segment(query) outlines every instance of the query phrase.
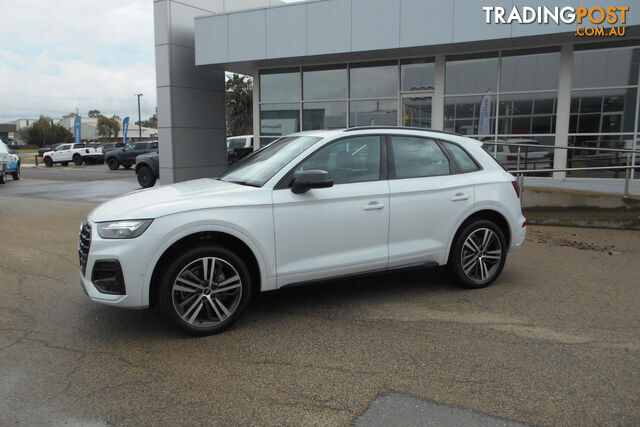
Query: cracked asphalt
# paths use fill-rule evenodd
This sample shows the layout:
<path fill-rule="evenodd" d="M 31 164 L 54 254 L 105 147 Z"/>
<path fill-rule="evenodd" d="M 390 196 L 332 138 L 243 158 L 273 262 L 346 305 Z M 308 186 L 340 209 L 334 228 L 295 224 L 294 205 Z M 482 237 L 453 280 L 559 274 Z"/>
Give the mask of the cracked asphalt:
<path fill-rule="evenodd" d="M 527 424 L 556 425 L 640 425 L 640 231 L 539 227 L 530 227 L 528 240 L 523 250 L 510 255 L 501 278 L 491 287 L 470 292 L 451 285 L 441 270 L 424 270 L 290 289 L 258 296 L 241 320 L 225 334 L 203 338 L 187 338 L 178 332 L 155 311 L 129 311 L 96 305 L 87 299 L 79 285 L 76 249 L 79 223 L 96 204 L 10 196 L 0 195 L 0 424 L 87 424 L 328 425 L 371 424 L 366 420 L 392 420 L 414 407 L 419 421 L 433 410 L 446 419 L 460 407 L 466 420 L 486 420 L 486 416 Z"/>

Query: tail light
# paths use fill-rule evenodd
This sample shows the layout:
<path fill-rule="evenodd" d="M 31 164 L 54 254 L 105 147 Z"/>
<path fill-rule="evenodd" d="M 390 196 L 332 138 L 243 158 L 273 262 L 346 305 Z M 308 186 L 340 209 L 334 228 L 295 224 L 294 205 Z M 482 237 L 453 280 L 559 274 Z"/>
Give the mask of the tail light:
<path fill-rule="evenodd" d="M 88 149 L 86 149 L 86 153 L 89 153 L 91 151 Z"/>
<path fill-rule="evenodd" d="M 515 192 L 516 192 L 517 197 L 520 198 L 520 189 L 518 184 L 517 181 L 513 181 L 511 182 Z"/>

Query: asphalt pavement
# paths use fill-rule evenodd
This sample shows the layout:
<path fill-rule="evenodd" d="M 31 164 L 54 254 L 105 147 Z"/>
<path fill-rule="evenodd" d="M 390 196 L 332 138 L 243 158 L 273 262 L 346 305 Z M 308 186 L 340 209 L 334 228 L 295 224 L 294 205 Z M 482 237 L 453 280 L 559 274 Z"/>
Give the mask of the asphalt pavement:
<path fill-rule="evenodd" d="M 0 424 L 101 424 L 338 425 L 512 425 L 516 423 L 548 425 L 640 425 L 640 289 L 640 231 L 531 226 L 525 248 L 509 256 L 503 275 L 489 288 L 471 291 L 454 287 L 441 270 L 420 270 L 283 290 L 258 296 L 235 326 L 223 334 L 202 338 L 185 338 L 155 310 L 129 311 L 91 303 L 80 288 L 76 248 L 78 226 L 96 203 L 47 199 L 32 195 L 8 195 L 3 191 L 13 186 L 0 188 L 0 337 Z M 86 183 L 89 190 L 102 180 Z"/>

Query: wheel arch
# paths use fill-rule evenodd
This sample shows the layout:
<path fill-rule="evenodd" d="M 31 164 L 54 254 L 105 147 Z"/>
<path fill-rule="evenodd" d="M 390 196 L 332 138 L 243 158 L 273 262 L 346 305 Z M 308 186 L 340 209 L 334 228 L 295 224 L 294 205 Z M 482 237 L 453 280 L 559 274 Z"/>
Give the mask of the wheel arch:
<path fill-rule="evenodd" d="M 169 264 L 169 260 L 178 253 L 196 245 L 208 243 L 213 244 L 217 244 L 233 251 L 245 261 L 250 272 L 254 292 L 258 293 L 262 290 L 264 268 L 261 268 L 261 262 L 256 255 L 256 251 L 251 247 L 252 245 L 235 235 L 225 231 L 211 229 L 211 230 L 194 231 L 190 233 L 178 238 L 161 252 L 163 253 L 158 257 L 154 265 L 148 284 L 148 303 L 150 307 L 157 305 L 158 299 L 158 293 L 162 276 L 166 268 Z"/>
<path fill-rule="evenodd" d="M 444 261 L 448 263 L 452 246 L 464 228 L 471 222 L 475 220 L 482 219 L 488 220 L 494 222 L 502 231 L 506 240 L 507 248 L 510 248 L 512 234 L 510 226 L 506 216 L 500 209 L 494 206 L 483 206 L 467 214 L 467 216 L 457 225 L 455 233 L 451 236 L 447 249 L 447 253 Z"/>

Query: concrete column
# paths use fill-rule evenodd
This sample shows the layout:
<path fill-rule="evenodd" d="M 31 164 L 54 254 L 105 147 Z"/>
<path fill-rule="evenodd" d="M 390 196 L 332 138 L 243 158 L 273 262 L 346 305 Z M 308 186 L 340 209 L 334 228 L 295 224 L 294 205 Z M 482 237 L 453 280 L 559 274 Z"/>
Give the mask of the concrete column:
<path fill-rule="evenodd" d="M 564 147 L 568 146 L 568 140 L 570 113 L 573 61 L 573 45 L 569 44 L 564 44 L 561 48 L 559 71 L 558 96 L 557 107 L 556 126 L 555 147 Z M 554 149 L 554 168 L 567 168 L 567 150 L 561 149 Z M 553 179 L 562 180 L 566 179 L 566 172 L 553 172 Z"/>
<path fill-rule="evenodd" d="M 446 68 L 445 57 L 444 55 L 437 55 L 435 59 L 434 88 L 434 93 L 432 101 L 432 128 L 436 130 L 444 130 L 443 120 L 444 122 L 444 105 L 445 83 L 445 72 Z"/>
<path fill-rule="evenodd" d="M 155 0 L 154 8 L 156 68 L 159 129 L 160 180 L 163 185 L 203 177 L 214 177 L 226 168 L 226 154 L 225 87 L 224 70 L 195 66 L 194 20 L 196 16 L 222 12 L 222 1 L 205 2 L 190 0 L 181 1 L 165 0 Z"/>

